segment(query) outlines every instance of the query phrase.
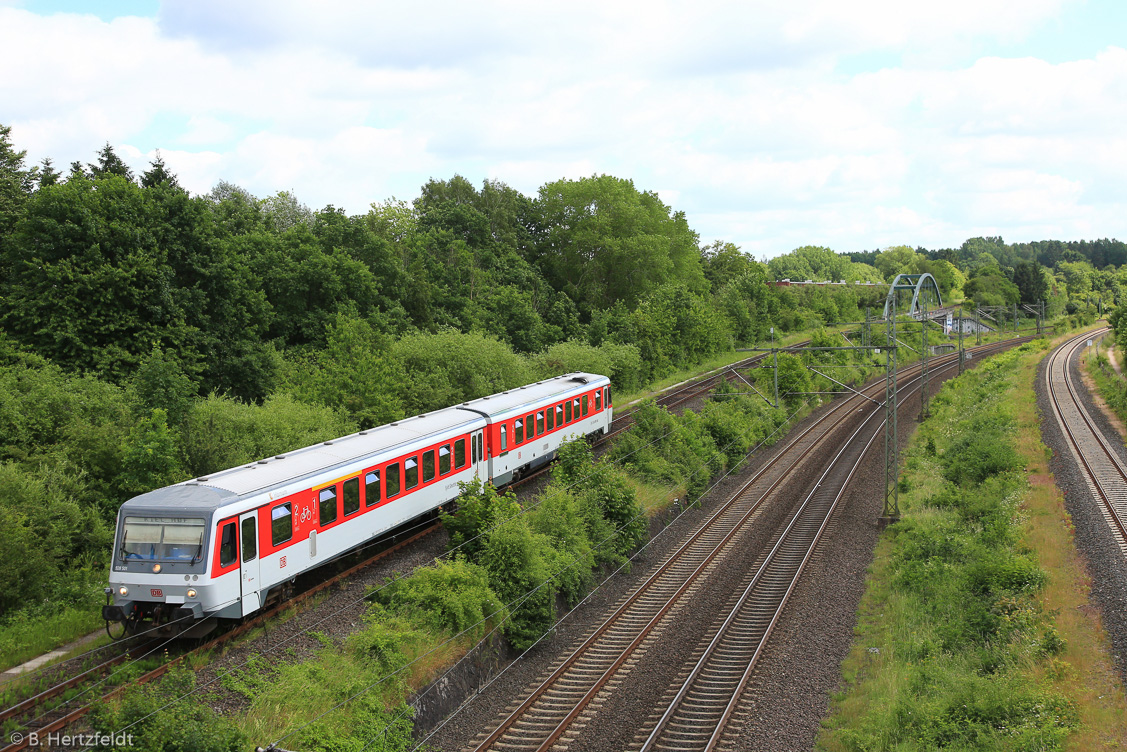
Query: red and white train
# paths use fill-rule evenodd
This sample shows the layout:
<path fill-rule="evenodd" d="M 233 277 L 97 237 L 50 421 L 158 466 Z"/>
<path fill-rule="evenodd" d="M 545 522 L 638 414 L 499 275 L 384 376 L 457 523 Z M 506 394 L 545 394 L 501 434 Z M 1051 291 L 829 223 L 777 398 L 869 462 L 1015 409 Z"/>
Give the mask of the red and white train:
<path fill-rule="evenodd" d="M 612 418 L 610 383 L 606 376 L 576 372 L 496 394 L 148 492 L 124 503 L 119 511 L 108 593 L 113 602 L 103 607 L 103 617 L 133 633 L 144 623 L 172 625 L 197 636 L 213 629 L 217 619 L 236 619 L 256 612 L 298 575 L 324 564 L 409 521 L 435 510 L 459 496 L 459 483 L 476 478 L 500 486 L 553 459 L 565 440 L 608 432 Z"/>

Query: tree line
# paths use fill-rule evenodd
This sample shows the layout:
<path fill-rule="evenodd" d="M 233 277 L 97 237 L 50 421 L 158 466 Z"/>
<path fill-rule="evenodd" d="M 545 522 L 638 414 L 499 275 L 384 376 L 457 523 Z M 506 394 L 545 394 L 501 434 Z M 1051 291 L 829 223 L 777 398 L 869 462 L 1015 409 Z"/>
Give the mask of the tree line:
<path fill-rule="evenodd" d="M 24 585 L 0 592 L 0 616 L 39 594 L 63 593 L 67 573 L 85 567 L 91 583 L 101 580 L 115 510 L 124 499 L 150 488 L 572 370 L 604 372 L 625 392 L 737 346 L 761 343 L 775 334 L 859 319 L 885 295 L 879 286 L 772 287 L 774 277 L 882 281 L 902 269 L 930 270 L 948 291 L 1010 299 L 1023 279 L 998 244 L 967 242 L 981 253 L 945 258 L 904 247 L 854 257 L 810 246 L 761 264 L 727 241 L 703 245 L 687 218 L 629 180 L 606 175 L 549 182 L 529 197 L 495 179 L 476 186 L 461 176 L 429 180 L 411 202 L 387 198 L 352 216 L 331 205 L 315 211 L 286 191 L 262 199 L 225 181 L 203 195 L 191 195 L 158 155 L 139 176 L 107 144 L 90 163 L 73 162 L 64 174 L 48 159 L 33 167 L 11 141 L 11 128 L 0 124 L 0 508 L 10 544 L 0 551 L 0 581 Z M 1117 273 L 1087 267 L 1066 247 L 1050 275 L 1038 266 L 1031 278 L 1051 281 L 1075 301 L 1119 283 Z M 1102 244 L 1105 259 L 1119 246 Z"/>

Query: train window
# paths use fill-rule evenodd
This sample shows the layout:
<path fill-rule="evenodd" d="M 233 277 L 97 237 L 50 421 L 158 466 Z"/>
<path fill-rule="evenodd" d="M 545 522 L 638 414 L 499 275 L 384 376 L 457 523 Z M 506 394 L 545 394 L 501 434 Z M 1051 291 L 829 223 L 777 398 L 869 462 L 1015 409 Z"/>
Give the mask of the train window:
<path fill-rule="evenodd" d="M 202 518 L 154 517 L 126 517 L 124 521 L 122 542 L 119 551 L 122 560 L 137 559 L 185 561 L 194 561 L 201 557 L 206 523 Z"/>
<path fill-rule="evenodd" d="M 418 462 L 417 457 L 407 458 L 404 462 L 404 468 L 405 490 L 410 490 L 418 485 Z"/>
<path fill-rule="evenodd" d="M 514 446 L 521 444 L 524 440 L 524 436 L 523 419 L 518 419 L 514 421 Z"/>
<path fill-rule="evenodd" d="M 293 535 L 293 525 L 292 508 L 290 503 L 285 503 L 273 507 L 271 511 L 271 522 L 272 544 L 277 546 L 291 539 Z"/>
<path fill-rule="evenodd" d="M 506 426 L 502 425 L 500 428 L 500 450 L 503 454 L 507 449 L 507 443 Z"/>
<path fill-rule="evenodd" d="M 572 400 L 573 414 L 574 419 L 577 420 L 580 418 L 580 399 L 576 398 Z"/>
<path fill-rule="evenodd" d="M 563 426 L 565 422 L 564 413 L 564 408 L 562 404 L 560 405 L 556 405 L 554 412 L 555 414 L 555 422 L 557 426 Z"/>
<path fill-rule="evenodd" d="M 449 472 L 451 468 L 451 448 L 449 444 L 442 446 L 439 450 L 439 472 L 441 476 Z"/>
<path fill-rule="evenodd" d="M 380 475 L 378 470 L 372 470 L 367 473 L 365 477 L 365 486 L 366 506 L 371 506 L 376 504 L 381 500 L 380 489 Z"/>
<path fill-rule="evenodd" d="M 241 521 L 242 536 L 241 534 L 243 552 L 242 561 L 245 562 L 255 559 L 257 555 L 257 541 L 255 517 L 249 517 Z"/>
<path fill-rule="evenodd" d="M 428 482 L 434 479 L 435 475 L 435 454 L 434 450 L 429 450 L 423 453 L 423 483 Z"/>
<path fill-rule="evenodd" d="M 335 485 L 322 489 L 319 493 L 319 524 L 323 527 L 329 525 L 337 519 L 337 493 Z"/>
<path fill-rule="evenodd" d="M 537 413 L 536 414 L 536 430 L 538 435 L 545 433 L 545 419 L 544 412 L 542 411 Z"/>
<path fill-rule="evenodd" d="M 546 430 L 550 431 L 555 428 L 555 410 L 551 406 L 546 409 Z"/>
<path fill-rule="evenodd" d="M 588 414 L 589 395 L 584 395 L 579 399 L 582 411 L 582 415 L 585 416 Z"/>
<path fill-rule="evenodd" d="M 222 531 L 220 551 L 220 567 L 226 567 L 236 562 L 237 556 L 236 523 L 232 521 L 224 526 Z"/>
<path fill-rule="evenodd" d="M 528 440 L 532 440 L 536 434 L 535 425 L 535 418 L 534 414 L 529 414 L 526 419 L 527 433 Z M 541 427 L 541 433 L 542 431 L 542 425 Z"/>
<path fill-rule="evenodd" d="M 401 489 L 400 484 L 400 468 L 398 462 L 387 465 L 386 470 L 386 477 L 385 481 L 386 487 L 386 495 L 388 499 L 392 498 L 399 494 Z"/>
<path fill-rule="evenodd" d="M 570 401 L 564 402 L 564 422 L 567 423 L 571 422 L 572 418 L 572 405 Z"/>
<path fill-rule="evenodd" d="M 596 412 L 602 409 L 601 396 L 602 398 L 602 390 L 596 390 L 594 397 L 595 403 L 594 408 Z"/>
<path fill-rule="evenodd" d="M 604 401 L 606 406 L 610 407 L 612 403 L 611 390 L 611 386 L 604 387 L 605 397 Z"/>
<path fill-rule="evenodd" d="M 345 517 L 358 511 L 360 507 L 359 477 L 354 477 L 343 482 L 343 510 Z"/>
<path fill-rule="evenodd" d="M 475 433 L 476 434 L 471 435 L 471 463 L 476 463 L 480 461 L 480 435 Z"/>
<path fill-rule="evenodd" d="M 455 441 L 454 446 L 454 460 L 455 468 L 461 468 L 466 464 L 465 439 L 462 438 Z M 502 445 L 504 445 L 504 426 L 501 427 L 502 435 Z"/>

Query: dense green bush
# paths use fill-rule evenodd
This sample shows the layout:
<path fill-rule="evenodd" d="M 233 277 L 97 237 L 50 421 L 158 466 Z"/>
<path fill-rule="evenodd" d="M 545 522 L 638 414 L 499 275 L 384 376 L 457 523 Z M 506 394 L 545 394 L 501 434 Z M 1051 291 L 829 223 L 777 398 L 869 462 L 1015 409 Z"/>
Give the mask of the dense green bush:
<path fill-rule="evenodd" d="M 285 395 L 277 395 L 269 398 L 261 405 L 246 404 L 235 399 L 214 394 L 194 404 L 184 423 L 182 448 L 185 466 L 190 476 L 199 476 L 351 433 L 357 430 L 357 425 L 341 412 L 330 408 L 307 404 Z"/>
<path fill-rule="evenodd" d="M 112 748 L 120 750 L 141 750 L 145 752 L 235 752 L 246 748 L 248 742 L 229 720 L 219 715 L 191 695 L 196 683 L 195 673 L 187 668 L 173 668 L 160 682 L 129 687 L 118 702 L 97 704 L 88 717 L 92 729 L 98 734 L 114 734 L 120 732 L 133 735 L 123 744 Z"/>
<path fill-rule="evenodd" d="M 1033 554 L 1024 548 L 1018 507 L 1024 482 L 1012 432 L 1013 419 L 998 399 L 1021 352 L 999 355 L 944 386 L 907 458 L 909 487 L 926 484 L 930 493 L 913 492 L 900 500 L 905 516 L 887 531 L 892 538 L 887 573 L 877 579 L 881 613 L 892 621 L 875 628 L 864 626 L 866 644 L 881 643 L 881 666 L 871 682 L 863 678 L 868 700 L 860 715 L 835 717 L 826 724 L 839 749 L 860 750 L 875 749 L 920 750 L 946 749 L 1057 750 L 1080 720 L 1071 702 L 1043 688 L 1029 670 L 1030 662 L 1060 652 L 1064 644 L 1037 600 L 1048 576 Z"/>
<path fill-rule="evenodd" d="M 395 613 L 406 616 L 438 632 L 457 634 L 473 627 L 484 629 L 485 620 L 503 621 L 506 611 L 489 586 L 489 575 L 483 568 L 463 560 L 437 562 L 434 566 L 417 568 L 409 577 L 395 580 L 378 593 L 379 602 Z"/>
<path fill-rule="evenodd" d="M 507 345 L 491 337 L 474 333 L 464 334 L 453 330 L 434 334 L 412 334 L 401 339 L 392 346 L 392 354 L 402 365 L 406 378 L 401 388 L 401 399 L 409 415 L 422 413 L 520 386 L 532 382 L 527 362 Z"/>

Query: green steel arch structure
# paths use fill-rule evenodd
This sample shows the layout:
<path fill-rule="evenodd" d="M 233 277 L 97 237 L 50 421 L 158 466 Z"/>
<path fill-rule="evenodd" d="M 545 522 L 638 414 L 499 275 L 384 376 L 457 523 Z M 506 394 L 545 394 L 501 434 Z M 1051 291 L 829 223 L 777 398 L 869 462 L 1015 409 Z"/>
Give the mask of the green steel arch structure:
<path fill-rule="evenodd" d="M 911 303 L 907 313 L 914 316 L 920 313 L 921 297 L 927 310 L 933 310 L 942 306 L 942 301 L 939 289 L 935 279 L 929 272 L 922 274 L 898 274 L 891 284 L 886 299 L 883 317 L 887 320 L 894 309 L 898 314 L 904 311 L 898 304 L 894 306 L 894 302 L 899 303 L 899 294 L 912 290 Z"/>

